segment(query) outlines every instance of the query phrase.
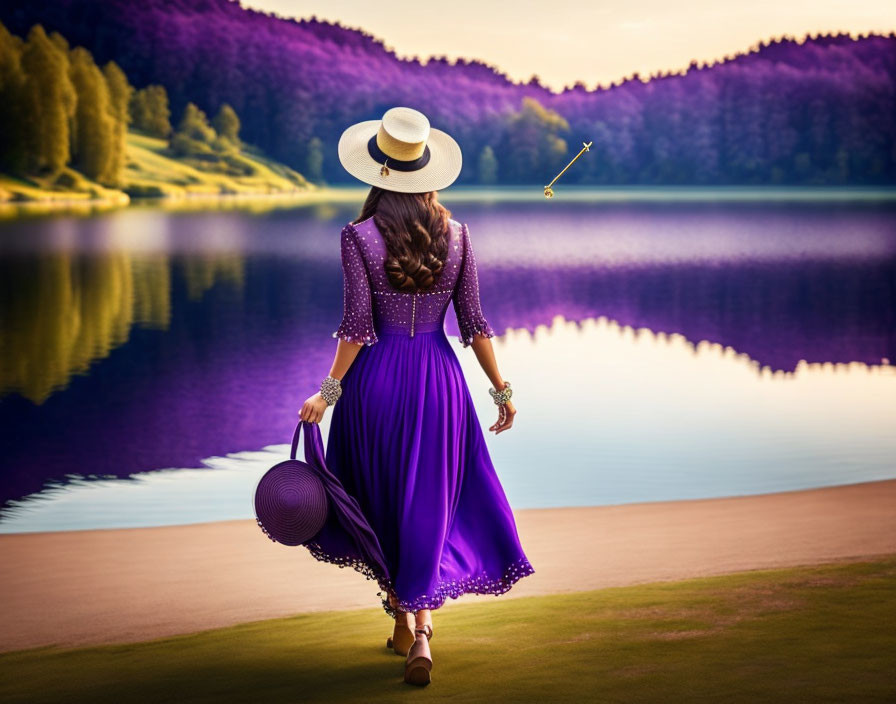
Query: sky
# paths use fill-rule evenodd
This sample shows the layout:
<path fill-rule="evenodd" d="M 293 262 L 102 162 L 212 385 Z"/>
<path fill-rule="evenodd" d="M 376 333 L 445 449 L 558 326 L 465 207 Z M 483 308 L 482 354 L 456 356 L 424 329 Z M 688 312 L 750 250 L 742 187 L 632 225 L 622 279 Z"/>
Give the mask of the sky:
<path fill-rule="evenodd" d="M 645 79 L 655 71 L 685 69 L 691 61 L 710 62 L 746 50 L 764 40 L 788 35 L 801 39 L 807 34 L 847 31 L 854 36 L 871 31 L 885 33 L 896 30 L 896 0 L 753 0 L 735 3 L 728 0 L 609 0 L 494 1 L 486 0 L 454 0 L 441 4 L 388 0 L 328 0 L 324 3 L 305 0 L 240 0 L 240 5 L 283 16 L 326 20 L 371 33 L 401 58 L 438 56 L 484 60 L 508 75 L 511 80 L 526 82 L 534 75 L 556 92 L 581 80 L 590 90 L 637 73 Z"/>

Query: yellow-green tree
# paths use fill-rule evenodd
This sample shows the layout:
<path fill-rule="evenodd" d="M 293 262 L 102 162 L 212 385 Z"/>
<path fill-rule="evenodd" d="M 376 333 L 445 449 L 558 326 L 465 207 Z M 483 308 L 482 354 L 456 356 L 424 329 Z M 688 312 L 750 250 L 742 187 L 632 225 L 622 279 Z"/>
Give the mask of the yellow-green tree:
<path fill-rule="evenodd" d="M 316 182 L 321 182 L 323 178 L 324 152 L 323 143 L 321 139 L 315 136 L 309 142 L 306 160 L 306 174 L 309 179 Z"/>
<path fill-rule="evenodd" d="M 149 106 L 146 97 L 146 89 L 141 89 L 134 92 L 129 105 L 129 109 L 131 120 L 131 124 L 136 128 L 148 132 L 147 125 L 150 119 Z"/>
<path fill-rule="evenodd" d="M 521 182 L 541 182 L 547 175 L 563 167 L 567 152 L 567 144 L 561 135 L 569 132 L 569 124 L 560 114 L 553 110 L 546 108 L 533 98 L 526 96 L 523 100 L 519 111 L 509 116 L 501 152 L 507 155 L 507 166 L 505 176 L 510 180 Z"/>
<path fill-rule="evenodd" d="M 229 104 L 223 102 L 212 122 L 212 124 L 219 137 L 226 139 L 235 147 L 239 147 L 241 143 L 239 136 L 241 124 L 237 114 Z"/>
<path fill-rule="evenodd" d="M 167 139 L 172 133 L 172 127 L 170 121 L 170 111 L 167 93 L 163 85 L 150 85 L 133 93 L 130 103 L 131 124 L 151 135 Z"/>
<path fill-rule="evenodd" d="M 22 137 L 26 155 L 26 169 L 31 173 L 48 172 L 54 176 L 63 170 L 70 158 L 70 123 L 75 113 L 77 102 L 77 95 L 69 74 L 69 64 L 67 52 L 60 46 L 65 40 L 55 32 L 52 41 L 39 23 L 30 28 L 21 56 L 21 64 L 24 75 L 21 106 L 25 118 Z"/>
<path fill-rule="evenodd" d="M 109 177 L 111 185 L 122 185 L 122 178 L 126 162 L 126 144 L 127 130 L 130 119 L 128 107 L 134 89 L 129 83 L 125 74 L 114 61 L 108 61 L 103 68 L 103 74 L 108 88 L 110 99 L 110 110 L 113 122 L 112 151 Z"/>
<path fill-rule="evenodd" d="M 176 131 L 172 136 L 169 145 L 170 149 L 177 155 L 206 155 L 212 153 L 212 146 L 217 136 L 214 128 L 209 125 L 206 114 L 193 103 L 189 101 Z"/>
<path fill-rule="evenodd" d="M 498 163 L 494 151 L 490 145 L 486 145 L 480 153 L 478 167 L 479 182 L 483 184 L 493 184 L 497 182 L 498 168 Z"/>
<path fill-rule="evenodd" d="M 87 176 L 99 182 L 111 184 L 117 178 L 114 172 L 115 150 L 115 127 L 111 107 L 111 98 L 109 88 L 103 75 L 89 51 L 80 46 L 70 52 L 71 78 L 78 96 L 71 135 L 72 155 L 73 166 Z"/>
<path fill-rule="evenodd" d="M 23 135 L 23 127 L 25 118 L 22 106 L 25 77 L 21 59 L 24 43 L 22 39 L 12 34 L 0 22 L 0 168 L 11 173 L 21 173 L 27 168 L 27 157 Z"/>

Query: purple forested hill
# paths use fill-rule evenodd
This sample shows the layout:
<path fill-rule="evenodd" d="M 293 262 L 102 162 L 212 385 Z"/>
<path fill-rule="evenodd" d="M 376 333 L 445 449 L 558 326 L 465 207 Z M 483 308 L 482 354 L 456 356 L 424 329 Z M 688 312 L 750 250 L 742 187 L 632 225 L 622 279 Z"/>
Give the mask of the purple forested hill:
<path fill-rule="evenodd" d="M 634 77 L 607 88 L 587 91 L 580 83 L 557 95 L 535 80 L 525 84 L 511 82 L 501 71 L 480 61 L 400 60 L 368 33 L 314 20 L 289 20 L 251 10 L 226 0 L 56 0 L 6 0 L 0 10 L 0 19 L 12 33 L 24 37 L 35 22 L 92 51 L 98 63 L 116 60 L 136 87 L 161 83 L 168 91 L 175 121 L 189 100 L 210 114 L 227 101 L 242 119 L 242 138 L 302 172 L 312 136 L 324 144 L 324 177 L 331 182 L 352 182 L 336 161 L 336 143 L 343 129 L 355 121 L 378 118 L 392 105 L 408 105 L 427 113 L 434 126 L 452 133 L 464 148 L 465 164 L 459 183 L 480 183 L 493 175 L 501 183 L 546 183 L 580 149 L 582 141 L 594 141 L 594 150 L 563 177 L 567 183 L 618 184 L 896 184 L 896 35 L 851 38 L 847 34 L 771 41 L 752 51 L 706 67 L 693 63 L 685 74 L 661 74 L 646 82 Z"/>

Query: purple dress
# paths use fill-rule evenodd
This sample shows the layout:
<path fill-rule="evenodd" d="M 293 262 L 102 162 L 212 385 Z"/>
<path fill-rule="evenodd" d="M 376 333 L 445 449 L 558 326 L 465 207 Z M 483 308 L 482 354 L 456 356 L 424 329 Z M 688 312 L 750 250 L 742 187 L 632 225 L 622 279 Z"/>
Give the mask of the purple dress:
<path fill-rule="evenodd" d="M 474 405 L 457 357 L 443 328 L 448 304 L 453 303 L 464 348 L 477 332 L 491 338 L 495 334 L 481 311 L 476 263 L 467 227 L 451 219 L 451 239 L 443 270 L 432 290 L 412 294 L 392 289 L 383 267 L 387 247 L 372 217 L 355 225 L 347 224 L 340 234 L 344 284 L 343 320 L 332 336 L 364 344 L 342 380 L 342 396 L 333 406 L 326 452 L 326 465 L 359 505 L 379 543 L 385 566 L 375 565 L 331 515 L 321 532 L 306 546 L 317 559 L 351 567 L 379 583 L 384 610 L 394 616 L 387 592 L 394 591 L 402 611 L 439 608 L 448 597 L 457 598 L 465 593 L 502 594 L 534 570 L 521 547 L 512 511 L 490 458 Z"/>

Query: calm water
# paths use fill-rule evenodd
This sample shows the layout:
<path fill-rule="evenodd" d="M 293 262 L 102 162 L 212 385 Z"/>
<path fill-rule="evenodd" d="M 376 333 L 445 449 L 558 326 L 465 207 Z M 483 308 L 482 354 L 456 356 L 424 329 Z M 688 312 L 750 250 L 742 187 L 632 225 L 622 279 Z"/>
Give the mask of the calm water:
<path fill-rule="evenodd" d="M 495 465 L 514 508 L 606 504 L 760 493 L 896 477 L 896 205 L 881 203 L 594 203 L 571 201 L 452 203 L 447 191 L 442 199 L 470 229 L 480 266 L 483 309 L 500 336 L 494 341 L 504 377 L 513 382 L 518 415 L 514 429 L 497 437 L 485 432 Z M 342 315 L 339 229 L 357 213 L 355 204 L 260 211 L 173 212 L 140 207 L 91 217 L 55 216 L 0 222 L 0 463 L 0 532 L 172 524 L 252 517 L 251 492 L 264 469 L 285 456 L 301 403 L 328 373 L 337 342 L 331 337 Z M 464 368 L 485 430 L 497 417 L 473 351 L 461 348 L 452 311 L 445 325 Z M 326 441 L 329 412 L 320 427 Z"/>

